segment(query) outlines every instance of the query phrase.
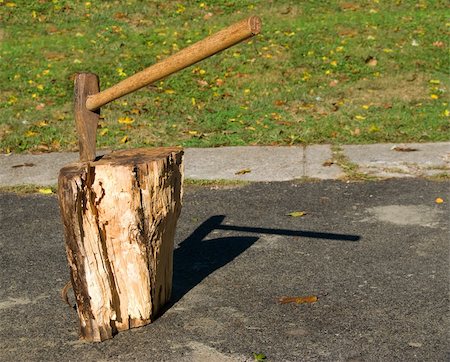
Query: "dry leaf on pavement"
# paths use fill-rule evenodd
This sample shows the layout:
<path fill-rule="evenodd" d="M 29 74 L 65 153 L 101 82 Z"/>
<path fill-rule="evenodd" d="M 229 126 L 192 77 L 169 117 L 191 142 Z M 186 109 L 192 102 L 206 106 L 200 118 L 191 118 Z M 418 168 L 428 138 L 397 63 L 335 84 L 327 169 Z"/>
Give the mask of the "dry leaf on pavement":
<path fill-rule="evenodd" d="M 300 297 L 290 297 L 284 296 L 279 298 L 279 300 L 278 300 L 280 304 L 286 304 L 290 303 L 303 304 L 307 303 L 308 304 L 314 303 L 318 301 L 318 297 L 313 295 L 312 296 Z"/>
<path fill-rule="evenodd" d="M 251 172 L 251 170 L 247 168 L 248 169 L 243 169 L 236 172 L 235 175 L 243 175 Z"/>
<path fill-rule="evenodd" d="M 306 215 L 307 213 L 303 211 L 293 211 L 287 214 L 286 215 L 286 216 L 297 217 L 302 217 Z"/>
<path fill-rule="evenodd" d="M 395 145 L 390 149 L 399 152 L 411 152 L 418 151 L 418 149 L 410 147 L 404 146 L 399 146 Z"/>

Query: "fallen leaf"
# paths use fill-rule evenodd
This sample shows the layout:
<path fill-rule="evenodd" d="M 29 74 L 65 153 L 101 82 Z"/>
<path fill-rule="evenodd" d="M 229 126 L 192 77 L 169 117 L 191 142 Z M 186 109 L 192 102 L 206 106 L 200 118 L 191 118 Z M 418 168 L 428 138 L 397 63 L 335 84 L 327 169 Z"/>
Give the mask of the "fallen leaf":
<path fill-rule="evenodd" d="M 422 343 L 416 342 L 410 342 L 407 344 L 411 347 L 418 348 L 422 347 Z"/>
<path fill-rule="evenodd" d="M 286 102 L 282 100 L 277 100 L 273 103 L 277 106 L 282 106 L 286 104 Z"/>
<path fill-rule="evenodd" d="M 434 46 L 440 48 L 444 47 L 445 44 L 441 41 L 436 41 L 431 44 Z"/>
<path fill-rule="evenodd" d="M 38 189 L 38 192 L 42 194 L 51 194 L 53 193 L 52 189 L 48 188 L 42 188 Z"/>
<path fill-rule="evenodd" d="M 360 128 L 356 128 L 352 131 L 351 129 L 350 132 L 352 136 L 358 136 L 362 133 L 361 132 Z"/>
<path fill-rule="evenodd" d="M 334 102 L 332 104 L 332 111 L 335 112 L 339 110 L 339 108 L 340 108 L 338 103 Z"/>
<path fill-rule="evenodd" d="M 303 211 L 295 211 L 291 212 L 287 214 L 286 215 L 286 216 L 297 217 L 302 217 L 306 215 L 307 213 Z"/>
<path fill-rule="evenodd" d="M 126 14 L 121 12 L 118 12 L 114 14 L 114 18 L 117 19 L 122 19 L 127 17 L 127 15 Z"/>
<path fill-rule="evenodd" d="M 437 197 L 435 201 L 437 204 L 441 204 L 445 202 L 444 201 L 442 198 L 438 197 L 438 199 Z"/>
<path fill-rule="evenodd" d="M 354 29 L 344 28 L 338 31 L 338 35 L 341 36 L 353 37 L 357 35 L 358 35 L 358 31 Z"/>
<path fill-rule="evenodd" d="M 126 135 L 122 138 L 121 138 L 119 142 L 122 144 L 127 143 L 129 139 L 127 135 Z"/>
<path fill-rule="evenodd" d="M 243 169 L 239 171 L 236 172 L 235 175 L 243 175 L 251 172 L 251 170 L 247 168 L 248 169 Z"/>
<path fill-rule="evenodd" d="M 278 300 L 280 304 L 286 304 L 290 303 L 303 304 L 307 303 L 310 304 L 314 303 L 318 301 L 318 297 L 313 295 L 312 296 L 300 297 L 290 297 L 284 296 L 279 298 L 279 300 Z"/>
<path fill-rule="evenodd" d="M 371 67 L 375 67 L 376 66 L 378 62 L 376 58 L 372 56 L 368 56 L 365 60 L 365 62 L 367 65 Z"/>
<path fill-rule="evenodd" d="M 206 20 L 210 19 L 213 15 L 213 13 L 209 12 L 207 13 L 203 16 L 204 21 L 205 20 Z"/>
<path fill-rule="evenodd" d="M 359 9 L 361 7 L 357 4 L 351 3 L 342 3 L 340 6 L 341 10 L 346 11 L 354 11 Z"/>
<path fill-rule="evenodd" d="M 47 32 L 50 33 L 55 33 L 59 32 L 59 30 L 56 26 L 52 25 L 51 25 L 47 27 Z"/>
<path fill-rule="evenodd" d="M 207 81 L 203 80 L 197 80 L 197 84 L 201 87 L 205 87 L 209 85 Z"/>
<path fill-rule="evenodd" d="M 338 80 L 337 80 L 333 79 L 335 80 L 330 81 L 329 85 L 330 87 L 334 87 L 338 85 L 339 81 L 338 83 Z"/>
<path fill-rule="evenodd" d="M 257 361 L 265 361 L 267 357 L 262 353 L 257 353 L 253 352 L 254 360 Z"/>
<path fill-rule="evenodd" d="M 12 168 L 30 167 L 32 167 L 36 165 L 32 163 L 25 163 L 23 164 L 13 165 Z"/>
<path fill-rule="evenodd" d="M 377 125 L 373 124 L 369 127 L 368 131 L 371 133 L 379 132 L 380 130 L 380 129 Z"/>
<path fill-rule="evenodd" d="M 294 122 L 286 121 L 276 121 L 276 124 L 286 126 L 291 126 L 293 123 Z"/>
<path fill-rule="evenodd" d="M 45 52 L 44 54 L 44 58 L 45 56 L 46 60 L 51 60 L 58 61 L 66 58 L 66 54 L 62 53 L 54 52 L 49 51 L 51 52 Z"/>
<path fill-rule="evenodd" d="M 118 120 L 119 123 L 124 124 L 132 124 L 134 121 L 135 120 L 130 117 L 120 117 Z"/>
<path fill-rule="evenodd" d="M 37 135 L 39 133 L 29 130 L 25 132 L 25 137 L 33 137 Z"/>
<path fill-rule="evenodd" d="M 38 145 L 35 149 L 40 152 L 48 152 L 50 151 L 50 147 L 46 144 L 42 144 Z"/>
<path fill-rule="evenodd" d="M 394 145 L 396 146 L 391 147 L 391 151 L 392 150 L 399 152 L 411 152 L 418 151 L 418 149 L 410 147 L 404 146 L 400 146 Z"/>
<path fill-rule="evenodd" d="M 322 165 L 322 166 L 327 167 L 329 167 L 333 165 L 334 163 L 334 161 L 332 160 L 326 160 Z"/>

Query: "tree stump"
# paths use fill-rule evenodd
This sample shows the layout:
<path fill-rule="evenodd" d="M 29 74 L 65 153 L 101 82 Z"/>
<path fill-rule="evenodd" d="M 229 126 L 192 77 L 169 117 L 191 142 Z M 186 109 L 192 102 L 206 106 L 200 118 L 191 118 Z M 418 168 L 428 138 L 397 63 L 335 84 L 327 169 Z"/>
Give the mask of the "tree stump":
<path fill-rule="evenodd" d="M 80 325 L 81 338 L 91 341 L 102 341 L 110 338 L 119 331 L 145 325 L 153 321 L 162 307 L 170 298 L 172 283 L 173 257 L 173 243 L 176 224 L 181 208 L 183 170 L 182 165 L 182 150 L 178 148 L 156 148 L 118 151 L 91 162 L 81 162 L 68 165 L 61 169 L 59 176 L 59 201 L 64 227 L 67 255 Z"/>

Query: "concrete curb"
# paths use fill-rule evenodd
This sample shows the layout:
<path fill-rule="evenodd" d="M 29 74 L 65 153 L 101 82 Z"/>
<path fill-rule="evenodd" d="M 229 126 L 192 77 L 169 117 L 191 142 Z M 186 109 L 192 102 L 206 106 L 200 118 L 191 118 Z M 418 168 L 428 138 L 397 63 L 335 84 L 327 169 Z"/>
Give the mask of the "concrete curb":
<path fill-rule="evenodd" d="M 302 147 L 270 146 L 252 146 L 209 148 L 185 148 L 185 178 L 199 180 L 234 180 L 271 182 L 269 181 L 286 181 L 305 178 L 320 179 L 337 179 L 345 177 L 345 163 L 356 165 L 359 172 L 372 176 L 385 178 L 396 177 L 410 177 L 433 176 L 440 174 L 450 175 L 450 142 L 416 144 L 415 143 L 398 145 L 391 144 L 349 145 L 334 149 L 329 145 L 314 145 Z M 77 161 L 78 153 L 48 153 L 46 154 L 0 154 L 0 187 L 27 185 L 49 186 L 57 184 L 57 176 L 60 168 L 69 163 Z"/>

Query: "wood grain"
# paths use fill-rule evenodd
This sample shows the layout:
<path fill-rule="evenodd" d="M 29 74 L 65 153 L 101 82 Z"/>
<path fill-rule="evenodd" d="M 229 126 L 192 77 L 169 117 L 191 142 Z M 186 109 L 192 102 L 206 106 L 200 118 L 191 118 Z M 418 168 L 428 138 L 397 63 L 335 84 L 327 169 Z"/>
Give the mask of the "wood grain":
<path fill-rule="evenodd" d="M 76 301 L 81 337 L 88 341 L 104 341 L 120 331 L 145 325 L 153 321 L 170 297 L 172 285 L 173 244 L 176 225 L 181 209 L 183 171 L 182 166 L 183 151 L 177 147 L 127 150 L 114 152 L 94 162 L 80 162 L 68 165 L 60 170 L 58 190 L 60 207 L 64 228 L 67 258 L 71 274 L 71 280 Z"/>
<path fill-rule="evenodd" d="M 80 159 L 82 161 L 93 161 L 96 156 L 96 134 L 100 112 L 99 110 L 93 111 L 86 109 L 86 101 L 88 96 L 99 92 L 99 79 L 97 75 L 92 73 L 78 73 L 75 78 L 74 91 L 74 116 L 78 135 Z"/>

